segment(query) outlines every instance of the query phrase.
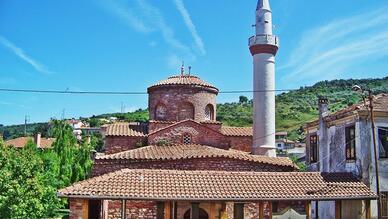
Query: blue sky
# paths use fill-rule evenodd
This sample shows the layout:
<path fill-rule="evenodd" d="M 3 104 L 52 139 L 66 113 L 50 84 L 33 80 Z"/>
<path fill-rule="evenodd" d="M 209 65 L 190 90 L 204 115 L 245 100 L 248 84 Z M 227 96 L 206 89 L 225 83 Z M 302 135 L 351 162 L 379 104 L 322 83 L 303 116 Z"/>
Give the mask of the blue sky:
<path fill-rule="evenodd" d="M 100 90 L 105 91 L 146 91 L 146 87 L 157 81 L 179 72 L 181 60 L 192 67 L 192 72 L 223 90 L 249 90 L 252 86 L 252 60 L 247 45 L 247 40 L 254 32 L 253 27 L 256 0 L 162 0 L 71 0 L 63 1 L 41 0 L 30 1 L 18 0 L 0 0 L 0 88 L 73 90 L 78 91 Z M 276 85 L 278 89 L 295 88 L 306 85 L 311 85 L 318 81 L 340 78 L 365 78 L 387 76 L 388 40 L 388 2 L 384 0 L 327 0 L 323 1 L 291 0 L 271 0 L 276 35 L 280 36 L 281 46 L 277 58 Z M 47 121 L 51 117 L 60 118 L 64 108 L 66 117 L 90 116 L 94 114 L 120 111 L 122 101 L 127 111 L 147 107 L 147 95 L 129 96 L 64 95 L 43 94 L 2 93 L 0 95 L 0 124 L 22 124 L 25 115 L 29 115 L 31 122 Z M 229 102 L 238 100 L 238 95 L 223 94 L 218 97 L 218 102 Z"/>

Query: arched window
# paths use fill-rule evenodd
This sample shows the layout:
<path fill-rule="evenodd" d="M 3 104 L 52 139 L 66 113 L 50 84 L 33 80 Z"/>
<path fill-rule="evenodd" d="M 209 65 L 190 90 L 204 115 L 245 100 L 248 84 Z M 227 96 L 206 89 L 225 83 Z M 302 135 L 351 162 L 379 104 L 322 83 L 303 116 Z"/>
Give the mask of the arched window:
<path fill-rule="evenodd" d="M 184 133 L 182 139 L 182 143 L 188 145 L 186 144 L 191 144 L 192 142 L 192 135 L 188 133 Z"/>
<path fill-rule="evenodd" d="M 199 219 L 208 219 L 209 217 L 206 211 L 201 208 L 199 208 Z M 191 209 L 188 209 L 185 213 L 183 218 L 185 219 L 189 219 L 191 218 L 190 213 L 191 213 Z"/>
<path fill-rule="evenodd" d="M 194 108 L 193 104 L 192 104 L 188 102 L 183 102 L 185 103 L 181 103 L 179 107 L 178 118 L 179 121 L 189 119 L 194 119 Z"/>
<path fill-rule="evenodd" d="M 155 113 L 155 119 L 158 120 L 166 120 L 167 116 L 167 109 L 165 105 L 163 104 L 159 104 L 156 106 Z"/>
<path fill-rule="evenodd" d="M 205 120 L 214 120 L 214 109 L 213 105 L 209 104 L 205 107 Z"/>

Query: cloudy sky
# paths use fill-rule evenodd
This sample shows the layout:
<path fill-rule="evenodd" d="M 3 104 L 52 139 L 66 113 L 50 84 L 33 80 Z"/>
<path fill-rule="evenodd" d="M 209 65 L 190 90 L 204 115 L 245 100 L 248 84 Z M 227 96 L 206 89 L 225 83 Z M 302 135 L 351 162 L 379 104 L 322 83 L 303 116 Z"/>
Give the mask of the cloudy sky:
<path fill-rule="evenodd" d="M 186 66 L 192 66 L 192 72 L 223 90 L 249 90 L 252 86 L 252 61 L 247 45 L 247 40 L 254 32 L 253 25 L 256 0 L 162 0 L 71 0 L 63 1 L 41 0 L 30 1 L 18 0 L 0 0 L 0 88 L 87 91 L 145 91 L 148 86 L 157 81 L 178 73 L 183 60 Z M 388 2 L 384 0 L 327 0 L 323 1 L 291 0 L 271 0 L 275 32 L 281 39 L 281 46 L 277 58 L 276 85 L 278 89 L 288 89 L 313 84 L 318 81 L 340 78 L 369 78 L 388 76 Z M 66 117 L 90 116 L 94 114 L 120 111 L 122 102 L 128 111 L 147 107 L 147 95 L 112 96 L 90 95 L 8 93 L 0 91 L 0 124 L 23 124 L 24 116 L 28 115 L 31 122 L 46 121 L 52 117 L 60 118 L 64 108 Z M 229 102 L 238 100 L 238 94 L 219 94 L 218 102 Z"/>

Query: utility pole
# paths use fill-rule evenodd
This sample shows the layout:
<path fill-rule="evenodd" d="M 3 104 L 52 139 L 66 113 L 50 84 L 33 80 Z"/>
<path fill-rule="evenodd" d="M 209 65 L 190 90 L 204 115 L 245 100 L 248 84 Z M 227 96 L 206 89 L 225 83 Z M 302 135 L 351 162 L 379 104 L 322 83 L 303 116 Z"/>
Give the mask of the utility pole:
<path fill-rule="evenodd" d="M 24 136 L 27 136 L 27 124 L 29 121 L 29 116 L 27 115 L 25 115 L 24 124 Z"/>
<path fill-rule="evenodd" d="M 64 120 L 65 118 L 65 108 L 63 108 L 61 118 L 61 120 Z"/>
<path fill-rule="evenodd" d="M 125 107 L 123 102 L 121 102 L 121 112 L 122 114 L 125 113 Z"/>

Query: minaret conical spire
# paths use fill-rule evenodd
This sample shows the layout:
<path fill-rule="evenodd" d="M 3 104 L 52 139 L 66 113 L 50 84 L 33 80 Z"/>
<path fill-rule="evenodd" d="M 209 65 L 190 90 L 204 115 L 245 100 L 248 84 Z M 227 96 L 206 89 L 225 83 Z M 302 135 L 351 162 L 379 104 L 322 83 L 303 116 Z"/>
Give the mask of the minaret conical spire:
<path fill-rule="evenodd" d="M 257 10 L 261 9 L 268 10 L 270 11 L 271 10 L 270 7 L 269 0 L 258 0 L 257 5 L 256 11 Z"/>

